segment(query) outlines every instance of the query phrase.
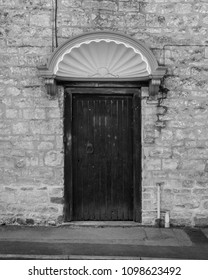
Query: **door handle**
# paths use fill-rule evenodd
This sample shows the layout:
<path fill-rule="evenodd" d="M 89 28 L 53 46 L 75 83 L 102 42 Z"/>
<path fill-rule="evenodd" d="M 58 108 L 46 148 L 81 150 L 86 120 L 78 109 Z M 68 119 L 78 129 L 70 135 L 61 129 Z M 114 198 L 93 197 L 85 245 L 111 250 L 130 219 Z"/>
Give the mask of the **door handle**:
<path fill-rule="evenodd" d="M 88 142 L 86 146 L 86 153 L 88 154 L 92 154 L 94 152 L 93 145 L 92 144 Z"/>

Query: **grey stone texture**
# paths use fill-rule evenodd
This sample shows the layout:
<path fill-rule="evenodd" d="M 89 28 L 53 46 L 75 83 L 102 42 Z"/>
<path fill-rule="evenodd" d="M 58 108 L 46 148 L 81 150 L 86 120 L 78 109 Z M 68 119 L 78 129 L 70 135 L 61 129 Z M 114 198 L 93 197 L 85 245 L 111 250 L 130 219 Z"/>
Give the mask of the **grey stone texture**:
<path fill-rule="evenodd" d="M 176 225 L 206 226 L 208 221 L 208 114 L 208 81 L 207 77 L 208 71 L 208 5 L 206 0 L 170 0 L 146 0 L 142 1 L 112 0 L 101 1 L 95 0 L 59 0 L 58 5 L 58 40 L 59 44 L 72 36 L 90 31 L 105 30 L 122 32 L 144 42 L 153 52 L 159 63 L 168 66 L 168 71 L 165 77 L 163 87 L 168 89 L 167 98 L 151 104 L 145 97 L 142 101 L 142 224 L 154 224 L 156 218 L 157 200 L 157 184 L 161 184 L 161 210 L 163 215 L 165 211 L 170 211 L 170 223 Z M 64 162 L 63 143 L 63 91 L 60 87 L 57 96 L 53 99 L 48 96 L 42 80 L 38 75 L 37 67 L 46 63 L 52 51 L 52 1 L 40 0 L 14 0 L 10 1 L 0 0 L 0 162 L 0 221 L 8 223 L 34 224 L 46 224 L 53 220 L 55 224 L 63 220 L 63 190 L 64 186 L 63 169 Z"/>

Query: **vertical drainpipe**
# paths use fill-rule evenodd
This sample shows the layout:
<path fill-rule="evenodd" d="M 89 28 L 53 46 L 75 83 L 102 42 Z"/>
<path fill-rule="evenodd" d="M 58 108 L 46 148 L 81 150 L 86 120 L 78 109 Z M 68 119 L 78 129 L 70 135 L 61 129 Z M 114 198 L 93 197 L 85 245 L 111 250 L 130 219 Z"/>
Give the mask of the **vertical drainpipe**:
<path fill-rule="evenodd" d="M 155 220 L 155 224 L 157 227 L 161 227 L 161 184 L 163 183 L 158 183 L 156 184 L 157 188 L 157 219 Z"/>

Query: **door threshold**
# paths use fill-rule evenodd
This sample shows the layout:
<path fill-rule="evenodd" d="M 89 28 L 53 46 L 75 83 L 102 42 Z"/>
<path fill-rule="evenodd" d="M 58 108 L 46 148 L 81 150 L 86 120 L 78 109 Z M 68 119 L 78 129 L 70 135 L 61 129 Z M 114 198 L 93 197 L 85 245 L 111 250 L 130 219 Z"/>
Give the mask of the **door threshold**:
<path fill-rule="evenodd" d="M 66 222 L 61 224 L 60 226 L 79 227 L 101 227 L 99 228 L 108 227 L 141 227 L 142 225 L 142 224 L 137 222 L 131 221 L 73 221 L 71 222 Z"/>

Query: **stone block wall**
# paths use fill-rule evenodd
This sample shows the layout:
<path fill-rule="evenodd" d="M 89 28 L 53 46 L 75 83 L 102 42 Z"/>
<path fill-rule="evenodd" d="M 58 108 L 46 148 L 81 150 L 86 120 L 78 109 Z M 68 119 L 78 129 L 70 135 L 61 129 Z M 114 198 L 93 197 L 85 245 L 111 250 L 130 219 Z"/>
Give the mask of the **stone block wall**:
<path fill-rule="evenodd" d="M 208 4 L 206 0 L 103 0 L 59 0 L 57 19 L 59 45 L 72 36 L 90 31 L 105 30 L 122 32 L 146 43 L 156 56 L 159 64 L 168 66 L 168 71 L 162 87 L 168 90 L 167 97 L 156 103 L 142 98 L 142 164 L 143 168 L 142 177 L 142 224 L 154 224 L 156 216 L 157 188 L 158 183 L 161 189 L 161 211 L 170 211 L 171 224 L 178 225 L 207 226 L 208 222 L 208 111 L 208 81 L 207 77 L 208 63 Z M 42 80 L 38 75 L 37 66 L 45 64 L 52 51 L 52 42 L 53 8 L 52 1 L 42 0 L 0 0 L 0 165 L 0 221 L 8 223 L 49 224 L 60 223 L 63 219 L 63 196 L 64 180 L 63 167 L 64 163 L 63 144 L 63 91 L 61 87 L 55 98 L 48 97 Z"/>
<path fill-rule="evenodd" d="M 10 223 L 33 224 L 55 223 L 63 218 L 63 146 L 62 142 L 63 136 L 63 110 L 62 105 L 63 95 L 60 90 L 57 99 L 52 99 L 47 95 L 42 81 L 38 76 L 37 66 L 46 63 L 47 59 L 51 52 L 51 1 L 0 1 L 0 113 L 1 117 L 0 124 L 0 222 Z"/>

